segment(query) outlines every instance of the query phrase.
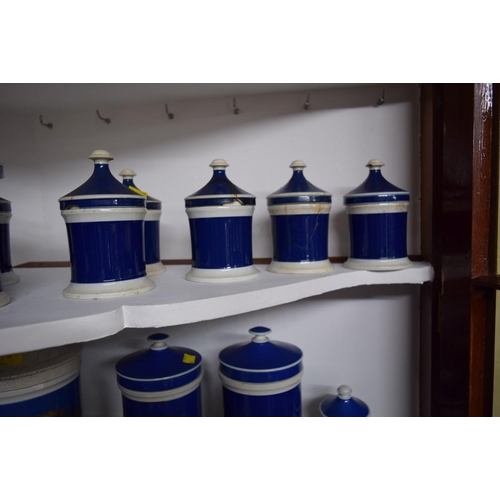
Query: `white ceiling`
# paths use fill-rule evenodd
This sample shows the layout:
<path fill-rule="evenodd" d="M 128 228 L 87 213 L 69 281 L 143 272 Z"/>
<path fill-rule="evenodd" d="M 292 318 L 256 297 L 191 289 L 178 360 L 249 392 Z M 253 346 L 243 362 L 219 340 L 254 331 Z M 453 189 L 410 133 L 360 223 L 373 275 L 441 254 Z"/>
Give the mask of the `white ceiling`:
<path fill-rule="evenodd" d="M 165 103 L 187 99 L 238 96 L 252 94 L 322 89 L 368 85 L 363 84 L 303 83 L 191 83 L 113 84 L 99 83 L 91 84 L 57 83 L 55 84 L 0 84 L 0 110 L 13 110 L 25 112 L 38 112 L 50 110 L 66 110 L 84 108 L 90 106 L 104 106 Z"/>

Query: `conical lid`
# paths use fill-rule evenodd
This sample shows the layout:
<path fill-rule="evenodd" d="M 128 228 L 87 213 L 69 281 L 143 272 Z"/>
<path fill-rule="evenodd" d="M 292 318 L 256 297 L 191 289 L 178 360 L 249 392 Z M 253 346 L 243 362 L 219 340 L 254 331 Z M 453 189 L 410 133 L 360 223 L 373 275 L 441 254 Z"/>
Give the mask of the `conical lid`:
<path fill-rule="evenodd" d="M 272 332 L 269 328 L 261 326 L 253 328 L 248 332 L 254 336 L 250 342 L 244 342 L 230 346 L 221 351 L 219 355 L 219 359 L 222 364 L 230 368 L 234 368 L 244 371 L 270 371 L 278 369 L 283 369 L 298 364 L 302 358 L 302 351 L 297 347 L 288 343 L 276 341 L 271 341 L 267 336 Z"/>
<path fill-rule="evenodd" d="M 133 170 L 129 169 L 123 169 L 119 174 L 123 179 L 123 185 L 127 186 L 131 191 L 135 193 L 146 197 L 146 207 L 149 209 L 161 209 L 161 201 L 149 195 L 148 193 L 137 188 L 135 184 L 133 179 L 137 174 Z"/>
<path fill-rule="evenodd" d="M 327 203 L 331 203 L 331 194 L 317 187 L 308 181 L 305 177 L 303 171 L 307 166 L 302 160 L 294 160 L 290 166 L 293 171 L 292 177 L 287 184 L 267 197 L 268 205 L 274 205 L 294 203 L 316 203 L 320 202 Z"/>
<path fill-rule="evenodd" d="M 370 411 L 367 405 L 361 400 L 351 396 L 352 392 L 351 388 L 345 385 L 341 385 L 337 390 L 339 395 L 326 398 L 320 403 L 320 411 L 323 416 L 328 417 L 365 417 L 369 416 Z"/>
<path fill-rule="evenodd" d="M 113 158 L 110 153 L 104 150 L 96 150 L 88 158 L 94 161 L 94 171 L 90 178 L 83 184 L 74 190 L 59 199 L 60 202 L 64 201 L 81 200 L 90 200 L 111 198 L 138 199 L 143 199 L 146 197 L 132 192 L 112 175 L 109 169 L 109 163 Z"/>
<path fill-rule="evenodd" d="M 146 338 L 151 344 L 151 348 L 133 353 L 121 359 L 116 365 L 116 371 L 118 375 L 127 379 L 135 381 L 155 381 L 176 378 L 192 373 L 194 380 L 198 375 L 195 369 L 200 366 L 202 359 L 199 353 L 191 349 L 180 347 L 171 347 L 166 344 L 167 334 L 161 333 L 156 333 Z"/>
<path fill-rule="evenodd" d="M 185 198 L 185 207 L 213 206 L 218 206 L 230 203 L 238 203 L 241 205 L 255 205 L 255 196 L 241 189 L 230 181 L 227 177 L 225 170 L 229 165 L 224 159 L 214 159 L 210 165 L 213 170 L 213 175 L 210 181 L 201 189 L 189 196 Z"/>
<path fill-rule="evenodd" d="M 369 174 L 366 180 L 359 186 L 344 196 L 344 205 L 366 203 L 409 201 L 410 197 L 408 192 L 391 184 L 382 176 L 381 169 L 384 164 L 382 161 L 374 159 L 368 162 L 366 166 L 369 168 Z"/>

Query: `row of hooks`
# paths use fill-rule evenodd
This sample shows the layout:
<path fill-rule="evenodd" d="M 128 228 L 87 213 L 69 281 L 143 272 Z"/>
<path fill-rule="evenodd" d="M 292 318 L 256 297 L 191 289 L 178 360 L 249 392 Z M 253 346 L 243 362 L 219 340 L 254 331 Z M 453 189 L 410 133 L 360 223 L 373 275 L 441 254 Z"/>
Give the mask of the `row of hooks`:
<path fill-rule="evenodd" d="M 100 113 L 98 109 L 96 109 L 96 113 L 99 119 L 110 125 L 112 119 L 103 117 Z M 302 108 L 309 111 L 310 105 L 310 100 L 311 94 L 308 92 L 306 100 Z M 54 128 L 51 122 L 45 123 L 41 114 L 39 118 L 41 125 L 50 129 Z M 385 103 L 385 89 L 383 89 L 382 95 L 377 101 L 376 106 L 379 106 Z M 233 114 L 238 115 L 240 111 L 236 104 L 236 98 L 233 98 Z M 168 104 L 165 104 L 165 111 L 169 119 L 174 119 L 174 114 L 170 112 L 169 113 Z"/>

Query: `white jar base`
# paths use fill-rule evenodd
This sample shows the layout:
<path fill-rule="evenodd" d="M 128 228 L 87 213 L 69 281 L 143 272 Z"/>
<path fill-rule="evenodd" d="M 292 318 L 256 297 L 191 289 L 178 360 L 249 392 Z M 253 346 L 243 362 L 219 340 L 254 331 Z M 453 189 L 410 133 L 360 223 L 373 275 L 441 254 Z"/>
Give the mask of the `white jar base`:
<path fill-rule="evenodd" d="M 196 282 L 212 283 L 217 282 L 232 282 L 249 280 L 259 277 L 260 271 L 252 265 L 244 267 L 228 269 L 208 269 L 192 268 L 185 277 L 186 280 Z"/>
<path fill-rule="evenodd" d="M 148 276 L 153 276 L 161 274 L 165 272 L 166 272 L 166 268 L 160 260 L 159 262 L 152 264 L 146 264 L 146 272 Z"/>
<path fill-rule="evenodd" d="M 71 282 L 69 286 L 63 291 L 63 296 L 72 299 L 80 299 L 84 300 L 114 298 L 129 296 L 141 294 L 152 290 L 156 287 L 155 283 L 146 276 L 140 278 L 115 282 L 99 283 L 75 283 Z"/>
<path fill-rule="evenodd" d="M 2 307 L 10 303 L 10 296 L 4 291 L 0 291 L 0 307 Z"/>
<path fill-rule="evenodd" d="M 328 259 L 320 261 L 302 262 L 282 262 L 273 260 L 266 270 L 270 272 L 286 274 L 308 274 L 327 273 L 333 271 L 334 266 Z"/>
<path fill-rule="evenodd" d="M 18 283 L 20 281 L 20 277 L 12 271 L 8 271 L 10 272 L 1 273 L 0 275 L 2 287 L 7 286 Z"/>
<path fill-rule="evenodd" d="M 393 259 L 357 259 L 349 258 L 343 265 L 345 268 L 357 270 L 380 271 L 392 271 L 405 269 L 410 267 L 414 264 L 406 257 L 405 258 Z"/>

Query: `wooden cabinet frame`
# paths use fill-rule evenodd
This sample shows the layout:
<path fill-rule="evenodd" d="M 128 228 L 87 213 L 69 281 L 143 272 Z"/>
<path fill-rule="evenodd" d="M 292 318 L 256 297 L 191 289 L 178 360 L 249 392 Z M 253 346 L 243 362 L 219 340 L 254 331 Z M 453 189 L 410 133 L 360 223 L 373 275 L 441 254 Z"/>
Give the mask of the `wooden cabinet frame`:
<path fill-rule="evenodd" d="M 422 257 L 434 265 L 435 281 L 423 285 L 421 291 L 420 411 L 422 416 L 491 416 L 493 392 L 494 322 L 495 294 L 500 282 L 496 272 L 496 257 L 498 177 L 498 114 L 499 86 L 495 84 L 423 84 L 421 95 Z"/>

